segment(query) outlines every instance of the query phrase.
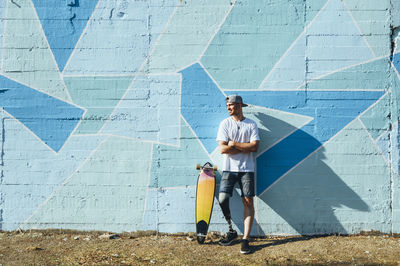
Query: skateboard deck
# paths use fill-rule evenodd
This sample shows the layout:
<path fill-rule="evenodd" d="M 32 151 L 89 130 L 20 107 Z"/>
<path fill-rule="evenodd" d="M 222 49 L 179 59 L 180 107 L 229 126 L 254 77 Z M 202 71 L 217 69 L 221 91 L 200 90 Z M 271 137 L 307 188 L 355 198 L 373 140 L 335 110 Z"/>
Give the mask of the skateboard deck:
<path fill-rule="evenodd" d="M 196 201 L 196 234 L 198 243 L 203 244 L 205 239 L 206 238 L 213 207 L 214 198 L 216 181 L 215 180 L 215 174 L 216 166 L 213 167 L 211 163 L 207 162 L 203 166 L 197 165 L 195 169 L 201 170 L 197 180 Z"/>

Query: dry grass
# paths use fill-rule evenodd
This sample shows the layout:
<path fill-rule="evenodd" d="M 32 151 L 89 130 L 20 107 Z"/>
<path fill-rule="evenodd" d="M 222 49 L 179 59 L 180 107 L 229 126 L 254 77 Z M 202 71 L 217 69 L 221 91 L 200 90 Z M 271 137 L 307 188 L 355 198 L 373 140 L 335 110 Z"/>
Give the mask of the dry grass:
<path fill-rule="evenodd" d="M 374 234 L 351 236 L 288 237 L 258 238 L 252 240 L 251 244 L 254 252 L 248 255 L 243 255 L 239 253 L 240 245 L 238 240 L 230 247 L 219 246 L 217 242 L 220 236 L 216 233 L 210 233 L 204 245 L 198 245 L 192 234 L 170 235 L 158 235 L 153 232 L 124 233 L 113 239 L 104 236 L 104 232 L 86 232 L 51 230 L 44 231 L 8 232 L 0 232 L 0 265 L 42 265 L 113 264 L 128 265 L 157 264 L 180 265 L 227 265 L 294 264 L 322 265 L 333 264 L 377 264 L 400 265 L 400 238 L 386 235 Z"/>

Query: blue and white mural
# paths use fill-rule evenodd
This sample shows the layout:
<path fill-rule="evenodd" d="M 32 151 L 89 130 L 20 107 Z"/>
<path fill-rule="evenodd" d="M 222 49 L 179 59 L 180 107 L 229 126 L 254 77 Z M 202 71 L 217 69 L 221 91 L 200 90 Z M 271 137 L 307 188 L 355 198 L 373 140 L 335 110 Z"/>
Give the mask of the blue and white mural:
<path fill-rule="evenodd" d="M 128 231 L 155 230 L 162 232 L 191 232 L 195 230 L 194 203 L 197 175 L 196 164 L 209 161 L 220 166 L 222 159 L 215 140 L 219 122 L 228 116 L 224 99 L 228 94 L 240 94 L 249 105 L 244 111 L 246 116 L 256 121 L 260 129 L 261 143 L 256 156 L 257 170 L 254 235 L 294 235 L 298 234 L 355 233 L 365 230 L 400 233 L 400 163 L 399 151 L 400 49 L 395 30 L 400 24 L 396 16 L 400 11 L 390 0 L 285 0 L 281 1 L 221 0 L 147 0 L 143 1 L 127 0 L 0 0 L 0 102 L 1 106 L 0 155 L 0 230 L 60 228 L 86 230 Z M 235 193 L 231 203 L 236 230 L 243 230 L 241 198 Z M 222 213 L 216 203 L 209 230 L 226 231 L 226 225 Z"/>

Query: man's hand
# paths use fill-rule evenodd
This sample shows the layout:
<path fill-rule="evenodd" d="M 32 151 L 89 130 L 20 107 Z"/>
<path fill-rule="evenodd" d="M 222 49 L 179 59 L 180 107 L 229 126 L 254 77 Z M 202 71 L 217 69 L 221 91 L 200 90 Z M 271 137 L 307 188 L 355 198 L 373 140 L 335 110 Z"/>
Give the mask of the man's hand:
<path fill-rule="evenodd" d="M 228 146 L 232 148 L 240 151 L 241 152 L 257 152 L 259 144 L 259 140 L 247 143 L 243 143 L 231 141 L 228 142 Z"/>
<path fill-rule="evenodd" d="M 229 140 L 231 141 L 226 142 L 222 141 L 219 141 L 219 145 L 221 152 L 221 154 L 236 154 L 241 152 L 246 153 L 253 152 L 257 152 L 259 144 L 259 140 L 248 143 L 244 143 L 236 142 Z"/>
<path fill-rule="evenodd" d="M 233 146 L 231 145 L 235 144 L 231 141 L 227 142 L 222 141 L 218 141 L 219 146 L 221 154 L 236 154 L 241 152 L 241 151 L 237 149 Z"/>

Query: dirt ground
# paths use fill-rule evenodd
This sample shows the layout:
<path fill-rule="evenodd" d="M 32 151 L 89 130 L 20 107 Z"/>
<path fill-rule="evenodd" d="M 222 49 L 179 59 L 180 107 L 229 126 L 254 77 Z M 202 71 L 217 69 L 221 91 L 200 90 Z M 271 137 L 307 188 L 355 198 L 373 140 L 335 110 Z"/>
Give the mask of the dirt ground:
<path fill-rule="evenodd" d="M 294 265 L 305 264 L 321 264 L 325 265 L 334 264 L 375 264 L 400 265 L 400 237 L 370 233 L 366 235 L 350 236 L 321 236 L 309 237 L 303 236 L 289 237 L 254 238 L 251 242 L 253 252 L 248 255 L 239 254 L 240 244 L 238 239 L 232 246 L 226 247 L 218 245 L 220 234 L 211 232 L 203 245 L 199 245 L 192 234 L 170 235 L 164 235 L 147 232 L 116 234 L 100 232 L 79 232 L 73 231 L 48 230 L 44 231 L 6 232 L 0 232 L 0 265 L 45 265 L 108 264 L 131 265 L 156 264 L 179 265 L 243 265 L 290 264 Z"/>

